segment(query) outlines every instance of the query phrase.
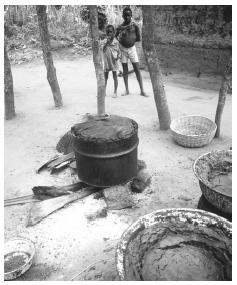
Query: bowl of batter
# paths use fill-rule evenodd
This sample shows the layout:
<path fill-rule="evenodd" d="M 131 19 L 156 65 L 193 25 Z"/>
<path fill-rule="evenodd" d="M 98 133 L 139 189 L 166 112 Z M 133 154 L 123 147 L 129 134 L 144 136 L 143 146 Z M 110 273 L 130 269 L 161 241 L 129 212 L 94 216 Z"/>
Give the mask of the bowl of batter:
<path fill-rule="evenodd" d="M 140 218 L 124 232 L 118 244 L 116 252 L 116 266 L 119 277 L 121 281 L 226 281 L 232 279 L 232 224 L 224 218 L 202 210 L 183 208 L 173 208 L 155 211 Z"/>
<path fill-rule="evenodd" d="M 219 151 L 214 151 L 204 154 L 197 158 L 193 165 L 193 169 L 194 173 L 198 179 L 201 191 L 207 200 L 209 202 L 215 207 L 219 210 L 223 212 L 228 214 L 232 214 L 232 150 L 217 150 Z"/>

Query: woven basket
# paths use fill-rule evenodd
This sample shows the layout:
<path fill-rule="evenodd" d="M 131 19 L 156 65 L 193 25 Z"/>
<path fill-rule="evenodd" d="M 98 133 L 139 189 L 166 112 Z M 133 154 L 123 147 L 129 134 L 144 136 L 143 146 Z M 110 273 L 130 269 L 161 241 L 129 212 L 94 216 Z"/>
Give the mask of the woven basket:
<path fill-rule="evenodd" d="M 217 127 L 215 123 L 211 120 L 205 117 L 196 115 L 191 115 L 193 116 L 188 116 L 180 117 L 172 121 L 170 127 L 174 140 L 180 145 L 187 147 L 201 147 L 211 142 L 216 132 Z"/>

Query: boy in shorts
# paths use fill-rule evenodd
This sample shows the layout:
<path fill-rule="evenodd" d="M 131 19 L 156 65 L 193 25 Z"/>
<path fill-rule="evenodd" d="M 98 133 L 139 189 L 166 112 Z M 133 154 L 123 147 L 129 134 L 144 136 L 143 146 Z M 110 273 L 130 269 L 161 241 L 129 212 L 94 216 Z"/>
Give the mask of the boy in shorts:
<path fill-rule="evenodd" d="M 136 50 L 135 43 L 141 40 L 139 29 L 137 25 L 132 21 L 132 13 L 131 8 L 127 7 L 123 9 L 123 16 L 124 22 L 120 25 L 117 28 L 115 36 L 118 39 L 121 53 L 121 61 L 123 69 L 123 76 L 126 90 L 124 95 L 129 95 L 128 82 L 128 59 L 130 59 L 139 84 L 141 90 L 140 95 L 147 97 L 149 96 L 144 92 L 142 79 L 141 74 L 139 68 L 139 62 Z"/>

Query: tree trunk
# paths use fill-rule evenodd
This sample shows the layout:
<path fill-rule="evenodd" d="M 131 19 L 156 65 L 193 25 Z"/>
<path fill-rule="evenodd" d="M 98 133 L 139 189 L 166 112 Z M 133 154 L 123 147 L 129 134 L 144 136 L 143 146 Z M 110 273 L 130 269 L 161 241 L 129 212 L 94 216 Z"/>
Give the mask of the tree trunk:
<path fill-rule="evenodd" d="M 226 67 L 226 69 L 223 76 L 221 87 L 219 93 L 218 105 L 217 106 L 215 118 L 215 122 L 217 126 L 215 137 L 218 138 L 220 137 L 220 131 L 221 119 L 225 103 L 226 99 L 226 95 L 229 87 L 230 81 L 230 77 L 232 65 L 232 59 L 231 57 Z"/>
<path fill-rule="evenodd" d="M 4 45 L 4 90 L 5 110 L 5 119 L 8 120 L 12 119 L 15 115 L 14 95 L 13 85 L 13 81 L 10 63 L 8 56 L 7 51 L 5 44 Z"/>
<path fill-rule="evenodd" d="M 166 130 L 170 128 L 170 124 L 171 120 L 163 82 L 162 75 L 154 43 L 154 22 L 152 21 L 153 17 L 152 12 L 154 10 L 154 6 L 148 5 L 142 5 L 143 18 L 142 39 L 142 43 L 144 54 L 148 67 L 153 89 L 154 97 L 158 114 L 159 121 L 161 130 Z"/>
<path fill-rule="evenodd" d="M 61 93 L 58 82 L 56 74 L 56 70 L 54 66 L 53 61 L 52 54 L 50 50 L 50 42 L 48 28 L 47 21 L 46 6 L 44 5 L 37 5 L 36 8 L 38 19 L 39 28 L 43 53 L 44 62 L 47 70 L 47 79 L 51 88 L 53 95 L 55 106 L 56 107 L 60 107 L 63 105 Z"/>
<path fill-rule="evenodd" d="M 97 6 L 93 5 L 89 5 L 90 19 L 90 27 L 92 40 L 93 58 L 95 69 L 96 76 L 97 80 L 97 113 L 99 116 L 105 114 L 105 81 L 103 68 L 102 59 L 102 55 L 100 50 L 99 41 L 98 19 L 98 15 Z"/>

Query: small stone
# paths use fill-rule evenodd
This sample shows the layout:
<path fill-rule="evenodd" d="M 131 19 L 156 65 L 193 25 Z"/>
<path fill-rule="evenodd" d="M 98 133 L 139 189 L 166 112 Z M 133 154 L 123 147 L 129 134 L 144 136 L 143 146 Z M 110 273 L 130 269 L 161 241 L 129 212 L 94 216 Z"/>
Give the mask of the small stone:
<path fill-rule="evenodd" d="M 107 216 L 107 208 L 105 208 L 107 207 L 103 208 L 95 212 L 96 213 L 86 215 L 86 217 L 89 221 L 93 221 L 97 219 L 98 218 L 103 218 Z"/>
<path fill-rule="evenodd" d="M 105 249 L 104 248 L 103 252 L 109 252 L 115 249 L 113 248 L 115 247 L 109 247 Z"/>
<path fill-rule="evenodd" d="M 108 209 L 113 210 L 118 210 L 126 208 L 130 208 L 134 206 L 135 204 L 130 190 L 127 184 L 125 185 L 119 185 L 104 189 L 103 192 Z"/>
<path fill-rule="evenodd" d="M 102 273 L 99 273 L 95 275 L 95 278 L 101 278 L 102 277 Z"/>
<path fill-rule="evenodd" d="M 139 171 L 136 177 L 132 180 L 131 184 L 131 188 L 132 192 L 136 192 L 139 193 L 143 192 L 146 188 L 151 182 L 151 176 L 148 172 L 148 171 L 143 169 Z"/>
<path fill-rule="evenodd" d="M 178 195 L 180 196 L 178 198 L 185 201 L 189 201 L 193 199 L 183 195 Z"/>
<path fill-rule="evenodd" d="M 137 165 L 138 171 L 139 171 L 146 168 L 147 166 L 145 162 L 146 161 L 140 160 L 137 161 Z"/>
<path fill-rule="evenodd" d="M 107 217 L 108 213 L 107 212 L 107 208 L 103 208 L 102 210 L 97 212 L 96 214 L 96 218 L 102 218 Z"/>
<path fill-rule="evenodd" d="M 104 242 L 105 241 L 108 241 L 110 238 L 103 237 Z"/>
<path fill-rule="evenodd" d="M 93 198 L 98 200 L 103 198 L 104 196 L 103 195 L 103 191 L 99 191 L 95 193 L 93 197 Z"/>

